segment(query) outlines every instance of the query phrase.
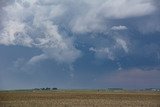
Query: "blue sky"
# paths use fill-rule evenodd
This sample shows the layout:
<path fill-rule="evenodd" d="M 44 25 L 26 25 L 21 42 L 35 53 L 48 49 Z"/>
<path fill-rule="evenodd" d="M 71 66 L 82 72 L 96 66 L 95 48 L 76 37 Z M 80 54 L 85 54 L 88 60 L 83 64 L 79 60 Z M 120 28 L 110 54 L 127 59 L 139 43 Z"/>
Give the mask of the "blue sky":
<path fill-rule="evenodd" d="M 153 87 L 160 88 L 160 8 L 160 4 L 159 0 L 77 0 L 79 1 L 71 0 L 6 0 L 1 0 L 0 3 L 0 89 L 18 89 L 27 88 L 46 87 L 69 88 L 101 88 L 118 87 L 135 89 L 136 88 L 148 88 Z"/>

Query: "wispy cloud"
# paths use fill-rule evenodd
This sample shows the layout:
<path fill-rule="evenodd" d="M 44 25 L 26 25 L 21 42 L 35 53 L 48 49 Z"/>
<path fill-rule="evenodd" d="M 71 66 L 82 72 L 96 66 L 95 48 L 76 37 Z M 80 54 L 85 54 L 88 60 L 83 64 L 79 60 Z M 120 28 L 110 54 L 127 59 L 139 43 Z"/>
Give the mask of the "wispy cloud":
<path fill-rule="evenodd" d="M 114 36 L 113 37 L 112 42 L 114 42 L 110 45 L 108 45 L 101 47 L 103 46 L 99 47 L 90 47 L 89 50 L 90 51 L 94 53 L 96 55 L 94 56 L 101 59 L 105 59 L 105 58 L 113 61 L 114 60 L 120 55 L 123 53 L 124 54 L 128 54 L 130 49 L 129 48 L 129 44 L 125 41 L 127 40 L 121 39 L 123 38 L 118 36 L 120 35 L 116 36 L 118 35 Z M 122 52 L 121 54 L 119 53 Z"/>
<path fill-rule="evenodd" d="M 129 29 L 125 26 L 120 26 L 122 25 L 118 26 L 114 26 L 110 29 L 113 30 L 117 31 L 116 30 L 118 31 L 119 30 L 125 30 Z"/>
<path fill-rule="evenodd" d="M 96 56 L 96 57 L 100 58 L 104 59 L 102 58 L 107 58 L 111 60 L 114 60 L 115 58 L 114 54 L 112 52 L 109 48 L 103 48 L 97 49 L 92 47 L 88 50 L 94 52 Z"/>
<path fill-rule="evenodd" d="M 34 63 L 42 61 L 48 58 L 46 55 L 47 54 L 40 54 L 42 55 L 38 55 L 33 57 L 29 60 L 28 64 L 36 64 Z"/>
<path fill-rule="evenodd" d="M 117 38 L 116 37 L 116 41 L 119 46 L 122 47 L 123 51 L 124 50 L 127 54 L 129 50 L 127 44 L 123 39 Z"/>

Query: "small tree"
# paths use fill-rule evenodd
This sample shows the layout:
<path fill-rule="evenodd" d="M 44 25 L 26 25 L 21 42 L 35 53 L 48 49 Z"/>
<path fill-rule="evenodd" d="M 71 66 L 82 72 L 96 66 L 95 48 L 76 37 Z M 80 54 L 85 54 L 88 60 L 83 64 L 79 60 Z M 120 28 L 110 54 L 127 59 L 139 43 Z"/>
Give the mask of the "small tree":
<path fill-rule="evenodd" d="M 52 90 L 58 90 L 58 88 L 52 88 Z"/>

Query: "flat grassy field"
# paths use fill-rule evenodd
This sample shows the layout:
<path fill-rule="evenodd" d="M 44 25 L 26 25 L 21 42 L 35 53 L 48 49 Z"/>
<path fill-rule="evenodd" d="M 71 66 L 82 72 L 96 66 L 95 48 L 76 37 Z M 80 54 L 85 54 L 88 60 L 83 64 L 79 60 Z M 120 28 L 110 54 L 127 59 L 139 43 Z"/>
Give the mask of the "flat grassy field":
<path fill-rule="evenodd" d="M 6 92 L 0 92 L 0 107 L 160 107 L 160 93 L 144 92 L 98 92 L 80 91 L 56 91 L 58 92 L 52 91 L 37 91 L 29 92 L 13 91 L 10 91 Z"/>

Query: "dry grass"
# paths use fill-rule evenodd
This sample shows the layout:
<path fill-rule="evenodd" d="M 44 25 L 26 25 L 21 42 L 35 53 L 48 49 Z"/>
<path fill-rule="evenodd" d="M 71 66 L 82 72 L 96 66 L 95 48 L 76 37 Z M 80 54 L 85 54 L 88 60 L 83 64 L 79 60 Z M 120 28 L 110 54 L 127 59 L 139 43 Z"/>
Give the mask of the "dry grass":
<path fill-rule="evenodd" d="M 0 107 L 160 107 L 160 93 L 122 93 L 96 92 L 0 92 Z"/>

